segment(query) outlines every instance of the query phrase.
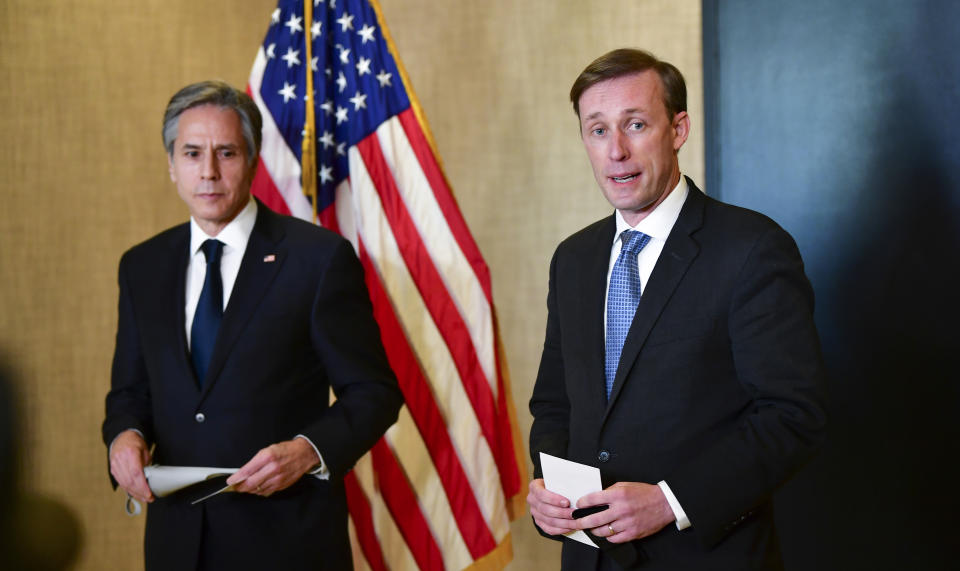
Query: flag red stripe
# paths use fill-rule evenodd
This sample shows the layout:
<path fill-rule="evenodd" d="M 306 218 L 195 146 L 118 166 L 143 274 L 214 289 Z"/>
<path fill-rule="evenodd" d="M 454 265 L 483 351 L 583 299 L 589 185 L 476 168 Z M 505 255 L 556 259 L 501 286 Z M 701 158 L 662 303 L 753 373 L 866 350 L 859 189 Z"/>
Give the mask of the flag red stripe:
<path fill-rule="evenodd" d="M 415 153 L 449 227 L 462 251 L 473 269 L 490 305 L 493 305 L 489 270 L 470 232 L 437 161 L 412 108 L 402 112 L 397 116 Z"/>
<path fill-rule="evenodd" d="M 336 202 L 333 202 L 320 212 L 318 216 L 321 225 L 339 234 L 341 234 L 336 214 Z"/>
<path fill-rule="evenodd" d="M 443 569 L 444 565 L 441 552 L 422 512 L 415 492 L 410 485 L 405 473 L 393 453 L 382 438 L 371 449 L 374 471 L 380 487 L 382 496 L 398 528 L 420 569 Z"/>
<path fill-rule="evenodd" d="M 359 483 L 355 474 L 351 471 L 343 478 L 349 511 L 357 533 L 357 538 L 365 558 L 373 571 L 388 571 L 373 523 L 371 506 Z"/>
<path fill-rule="evenodd" d="M 513 437 L 507 398 L 512 398 L 506 391 L 501 370 L 501 357 L 498 344 L 494 342 L 498 389 L 497 410 L 498 429 L 497 433 L 499 440 L 495 452 L 497 464 L 500 468 L 499 472 L 502 489 L 506 498 L 511 498 L 520 492 L 522 484 L 520 480 L 516 457 L 515 443 Z"/>
<path fill-rule="evenodd" d="M 484 436 L 499 465 L 498 444 L 495 400 L 471 340 L 470 333 L 434 264 L 405 205 L 381 150 L 378 138 L 371 136 L 359 142 L 357 148 L 380 197 L 384 213 L 397 241 L 399 250 L 428 310 L 451 353 L 465 391 L 472 405 Z"/>
<path fill-rule="evenodd" d="M 286 215 L 290 215 L 291 211 L 269 174 L 268 170 L 262 159 L 258 157 L 258 167 L 251 185 L 251 192 L 258 198 L 268 207 L 275 212 Z"/>
<path fill-rule="evenodd" d="M 365 279 L 389 362 L 396 374 L 409 411 L 417 426 L 438 473 L 462 537 L 473 558 L 477 558 L 491 551 L 496 545 L 458 457 L 445 423 L 416 357 L 394 312 L 389 298 L 378 277 L 367 252 L 361 244 L 359 255 L 365 271 Z"/>

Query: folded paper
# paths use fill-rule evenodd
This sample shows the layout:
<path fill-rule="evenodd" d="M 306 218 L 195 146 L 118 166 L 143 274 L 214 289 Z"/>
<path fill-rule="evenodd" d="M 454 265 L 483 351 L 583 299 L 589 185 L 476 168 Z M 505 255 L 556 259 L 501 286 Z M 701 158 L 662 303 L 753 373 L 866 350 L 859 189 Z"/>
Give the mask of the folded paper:
<path fill-rule="evenodd" d="M 153 494 L 158 497 L 163 497 L 196 484 L 218 477 L 228 476 L 237 472 L 240 468 L 199 467 L 151 465 L 144 468 L 144 473 Z M 125 507 L 127 513 L 132 516 L 138 515 L 142 510 L 140 503 L 128 494 Z M 227 491 L 231 486 L 217 492 Z"/>
<path fill-rule="evenodd" d="M 144 473 L 151 489 L 156 496 L 163 497 L 190 486 L 213 478 L 230 475 L 238 471 L 238 468 L 195 467 L 150 465 L 144 468 Z"/>

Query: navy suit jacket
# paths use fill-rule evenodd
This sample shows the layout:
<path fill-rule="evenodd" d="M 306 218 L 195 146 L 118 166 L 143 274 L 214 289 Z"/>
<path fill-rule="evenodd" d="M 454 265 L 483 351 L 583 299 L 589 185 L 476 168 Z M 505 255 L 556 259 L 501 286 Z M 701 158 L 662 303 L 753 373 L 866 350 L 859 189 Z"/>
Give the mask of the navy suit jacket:
<path fill-rule="evenodd" d="M 218 335 L 206 379 L 200 385 L 194 375 L 185 338 L 185 274 L 189 256 L 190 224 L 182 224 L 130 249 L 121 259 L 119 273 L 119 319 L 111 389 L 107 396 L 103 436 L 108 445 L 122 430 L 137 428 L 154 447 L 154 462 L 163 465 L 241 467 L 261 448 L 303 434 L 318 447 L 331 474 L 327 482 L 307 475 L 289 488 L 266 498 L 245 494 L 222 494 L 193 507 L 188 501 L 200 495 L 195 491 L 157 499 L 148 509 L 145 548 L 147 569 L 194 569 L 199 561 L 208 568 L 345 569 L 351 565 L 342 477 L 396 419 L 403 400 L 382 348 L 360 265 L 350 244 L 334 233 L 305 222 L 276 214 L 258 203 L 258 214 Z M 329 405 L 331 387 L 337 398 Z"/>
<path fill-rule="evenodd" d="M 771 493 L 809 459 L 822 440 L 825 421 L 823 390 L 824 371 L 813 316 L 813 294 L 793 238 L 767 217 L 708 198 L 688 180 L 691 189 L 645 288 L 626 340 L 609 403 L 604 392 L 604 309 L 608 264 L 616 226 L 613 215 L 587 227 L 560 243 L 551 263 L 546 340 L 530 407 L 534 420 L 529 440 L 536 476 L 540 478 L 539 451 L 599 467 L 606 487 L 618 481 L 655 483 L 665 479 L 693 524 L 682 532 L 672 524 L 653 536 L 628 543 L 626 560 L 633 569 L 775 569 L 781 566 L 772 515 Z M 597 550 L 566 539 L 562 556 L 564 569 L 596 569 Z"/>

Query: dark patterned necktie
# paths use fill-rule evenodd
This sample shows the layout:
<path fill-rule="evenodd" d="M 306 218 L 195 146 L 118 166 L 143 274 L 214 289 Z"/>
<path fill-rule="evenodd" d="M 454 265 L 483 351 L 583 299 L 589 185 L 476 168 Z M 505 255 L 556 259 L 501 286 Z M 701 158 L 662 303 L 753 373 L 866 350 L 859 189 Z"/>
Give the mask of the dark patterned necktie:
<path fill-rule="evenodd" d="M 607 316 L 605 350 L 605 372 L 606 394 L 609 400 L 625 340 L 641 297 L 641 285 L 638 267 L 637 255 L 650 240 L 650 236 L 634 230 L 626 230 L 619 235 L 623 245 L 612 271 L 607 296 Z"/>
<path fill-rule="evenodd" d="M 220 260 L 224 243 L 217 240 L 209 239 L 203 243 L 201 247 L 207 261 L 205 278 L 194 316 L 191 331 L 191 355 L 196 375 L 202 388 L 222 318 L 223 308 L 223 288 L 220 267 Z"/>

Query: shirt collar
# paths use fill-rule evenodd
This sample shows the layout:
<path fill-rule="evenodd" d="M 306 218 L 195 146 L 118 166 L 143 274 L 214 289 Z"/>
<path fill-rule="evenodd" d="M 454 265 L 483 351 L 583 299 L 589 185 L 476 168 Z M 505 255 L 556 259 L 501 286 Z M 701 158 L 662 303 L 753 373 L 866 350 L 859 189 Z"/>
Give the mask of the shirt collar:
<path fill-rule="evenodd" d="M 649 235 L 652 239 L 665 241 L 678 217 L 689 191 L 688 185 L 685 177 L 681 174 L 680 179 L 677 185 L 660 204 L 634 227 L 629 226 L 618 209 L 615 214 L 616 226 L 616 231 L 614 239 L 615 244 L 624 230 L 630 229 L 639 231 Z"/>
<path fill-rule="evenodd" d="M 208 236 L 200 227 L 191 215 L 190 222 L 191 237 L 190 244 L 191 255 L 197 253 L 205 240 L 210 239 L 217 239 L 226 245 L 225 251 L 232 250 L 244 252 L 257 218 L 257 205 L 255 200 L 251 197 L 242 211 L 224 227 L 216 237 Z"/>

